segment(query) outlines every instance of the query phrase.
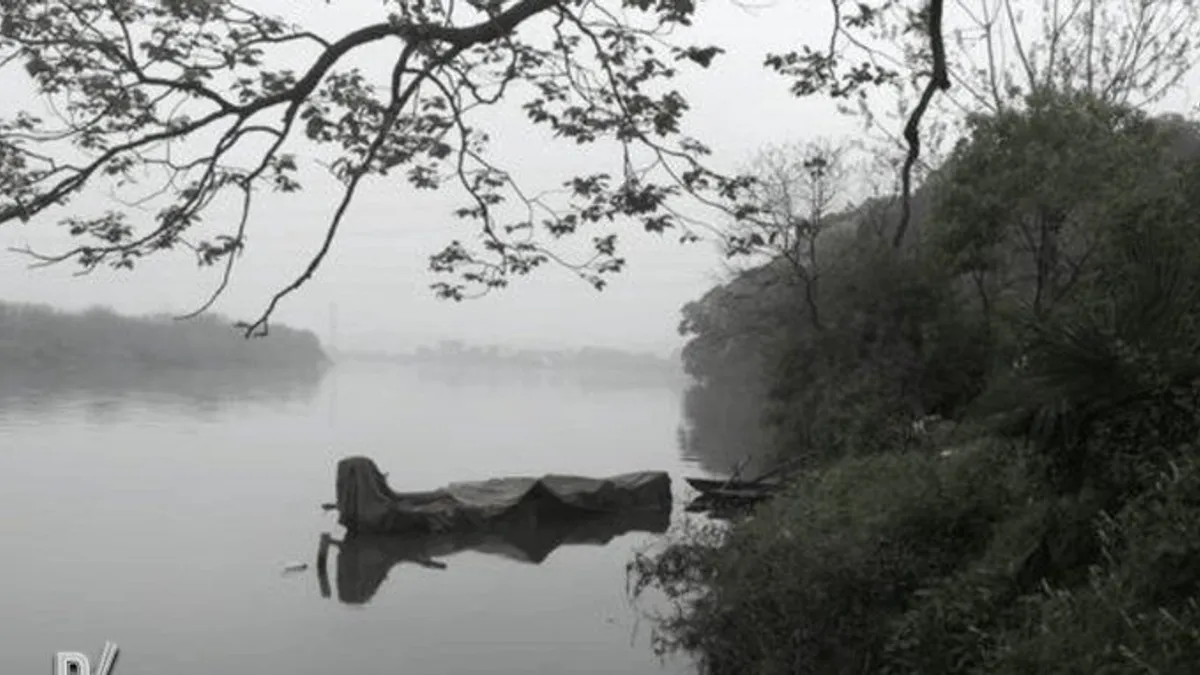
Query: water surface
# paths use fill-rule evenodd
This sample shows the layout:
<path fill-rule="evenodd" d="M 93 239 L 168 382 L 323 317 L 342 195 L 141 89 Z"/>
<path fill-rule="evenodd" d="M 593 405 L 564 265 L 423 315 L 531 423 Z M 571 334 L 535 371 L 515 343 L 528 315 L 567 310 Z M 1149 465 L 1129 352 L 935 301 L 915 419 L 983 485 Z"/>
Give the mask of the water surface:
<path fill-rule="evenodd" d="M 655 535 L 616 530 L 575 536 L 582 544 L 558 546 L 551 542 L 429 542 L 419 550 L 367 545 L 332 556 L 325 593 L 312 564 L 321 533 L 342 534 L 320 504 L 332 500 L 335 462 L 349 453 L 373 456 L 398 490 L 426 490 L 452 481 L 551 472 L 597 475 L 652 469 L 669 470 L 682 490 L 676 442 L 680 395 L 669 387 L 587 386 L 500 378 L 444 377 L 397 365 L 348 363 L 320 375 L 211 375 L 87 383 L 73 380 L 0 382 L 0 571 L 0 674 L 49 673 L 54 651 L 83 651 L 96 659 L 106 639 L 122 647 L 114 675 L 210 675 L 214 673 L 276 673 L 364 675 L 579 673 L 620 675 L 687 672 L 686 663 L 662 663 L 649 647 L 649 623 L 625 595 L 625 563 Z M 284 575 L 282 566 L 291 561 L 311 563 L 307 571 Z"/>

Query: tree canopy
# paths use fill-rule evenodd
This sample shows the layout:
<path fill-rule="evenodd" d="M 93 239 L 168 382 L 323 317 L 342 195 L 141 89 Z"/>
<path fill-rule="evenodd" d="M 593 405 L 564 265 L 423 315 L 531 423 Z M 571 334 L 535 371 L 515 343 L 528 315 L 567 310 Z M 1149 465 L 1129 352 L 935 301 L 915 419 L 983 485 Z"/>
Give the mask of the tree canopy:
<path fill-rule="evenodd" d="M 731 45 L 689 43 L 687 30 L 705 7 L 685 0 L 384 0 L 376 18 L 339 36 L 324 36 L 318 27 L 291 24 L 242 0 L 7 0 L 0 23 L 0 72 L 24 83 L 40 101 L 0 118 L 0 223 L 55 220 L 76 239 L 65 251 L 24 250 L 41 264 L 76 262 L 85 272 L 104 267 L 125 269 L 171 248 L 190 250 L 201 265 L 219 267 L 222 279 L 196 313 L 206 310 L 226 288 L 254 225 L 251 208 L 262 193 L 300 191 L 306 167 L 325 166 L 340 184 L 341 196 L 331 209 L 323 241 L 293 280 L 272 296 L 260 314 L 243 325 L 248 335 L 264 334 L 277 303 L 311 279 L 333 246 L 351 203 L 374 179 L 399 177 L 416 189 L 452 188 L 463 200 L 452 216 L 476 224 L 476 237 L 453 240 L 429 259 L 438 296 L 459 300 L 506 286 L 511 279 L 549 264 L 564 265 L 598 288 L 626 264 L 617 246 L 619 227 L 632 221 L 651 233 L 672 231 L 688 242 L 710 224 L 685 215 L 680 205 L 698 202 L 742 221 L 756 212 L 755 176 L 714 170 L 708 147 L 685 132 L 689 98 L 675 81 L 687 69 L 706 69 Z M 828 1 L 834 12 L 828 43 L 763 55 L 763 67 L 784 77 L 795 96 L 826 95 L 888 136 L 900 197 L 890 242 L 897 248 L 907 236 L 911 194 L 935 165 L 921 153 L 940 148 L 945 124 L 925 113 L 997 112 L 1044 88 L 1077 89 L 1107 103 L 1152 103 L 1178 84 L 1196 60 L 1190 35 L 1200 23 L 1200 8 L 1189 0 L 1105 4 L 1092 0 L 1048 0 L 1029 18 L 1017 0 L 989 0 L 943 8 L 943 0 Z M 620 171 L 563 176 L 560 191 L 539 194 L 525 188 L 490 151 L 484 108 L 519 109 L 531 125 L 548 130 L 566 146 L 601 146 L 613 152 Z M 899 95 L 898 124 L 880 127 L 875 91 Z M 241 213 L 226 229 L 206 228 L 205 215 L 229 202 Z M 587 244 L 583 257 L 565 256 L 557 242 L 573 234 Z M 109 192 L 112 208 L 82 209 L 81 195 Z M 353 63 L 369 49 L 386 55 L 371 73 Z M 129 206 L 154 214 L 140 219 Z"/>
<path fill-rule="evenodd" d="M 891 246 L 891 234 L 867 225 L 851 239 L 822 245 L 799 279 L 820 279 L 809 299 L 783 251 L 684 308 L 685 364 L 696 381 L 685 397 L 685 447 L 719 472 L 732 468 L 731 453 L 774 452 L 773 465 L 791 473 L 778 493 L 726 527 L 686 528 L 669 544 L 631 565 L 637 588 L 654 587 L 676 602 L 656 625 L 659 648 L 688 652 L 704 674 L 800 672 L 944 675 L 1049 672 L 1189 672 L 1200 656 L 1200 574 L 1189 562 L 1197 557 L 1197 442 L 1200 426 L 1200 126 L 1178 116 L 1158 115 L 1087 87 L 1048 87 L 970 117 L 951 153 L 913 195 L 912 251 Z M 778 207 L 775 193 L 762 194 L 768 214 Z M 811 304 L 821 310 L 821 323 L 805 320 Z M 749 435 L 727 429 L 730 422 L 751 426 Z M 862 208 L 848 216 L 865 221 L 872 215 Z"/>
<path fill-rule="evenodd" d="M 0 224 L 55 218 L 78 242 L 64 252 L 24 251 L 42 263 L 75 262 L 87 271 L 107 266 L 125 270 L 162 251 L 186 247 L 202 265 L 223 267 L 222 280 L 201 312 L 225 290 L 248 236 L 253 201 L 263 191 L 299 191 L 301 165 L 314 158 L 325 163 L 343 188 L 323 241 L 299 275 L 272 297 L 259 317 L 243 325 L 248 335 L 263 334 L 276 305 L 312 277 L 330 250 L 351 203 L 367 177 L 401 175 L 417 190 L 454 183 L 466 199 L 453 215 L 478 224 L 478 242 L 453 241 L 429 260 L 433 271 L 453 275 L 433 285 L 440 297 L 460 299 L 493 289 L 550 262 L 565 265 L 599 288 L 623 266 L 612 224 L 632 220 L 653 233 L 675 229 L 684 240 L 696 239 L 695 226 L 673 204 L 677 197 L 695 198 L 731 213 L 749 178 L 722 174 L 704 165 L 708 148 L 682 131 L 689 100 L 670 83 L 684 68 L 705 68 L 724 51 L 720 45 L 686 43 L 686 28 L 700 9 L 692 0 L 403 0 L 386 2 L 379 20 L 332 39 L 232 0 L 31 0 L 5 4 L 0 33 L 0 69 L 20 68 L 51 114 L 24 109 L 0 121 Z M 546 127 L 567 144 L 616 143 L 622 158 L 622 173 L 565 176 L 563 195 L 530 195 L 487 152 L 488 134 L 475 124 L 475 110 L 498 104 L 520 107 L 531 124 Z M 851 66 L 841 72 L 833 43 L 821 60 L 808 51 L 769 56 L 765 64 L 796 80 L 797 94 L 824 91 L 841 98 L 896 75 L 883 67 Z M 921 14 L 936 58 L 929 90 L 948 87 L 939 32 L 941 0 L 933 0 Z M 347 61 L 367 45 L 394 45 L 387 81 L 376 81 Z M 210 233 L 199 226 L 215 201 L 238 200 L 241 216 L 229 231 Z M 855 12 L 838 13 L 835 33 L 873 26 L 883 9 L 860 3 Z M 109 189 L 119 198 L 116 207 L 89 214 L 71 206 L 88 189 Z M 592 253 L 585 260 L 567 260 L 550 246 L 559 237 L 587 233 Z M 281 49 L 304 49 L 308 60 L 299 68 L 275 57 Z M 121 204 L 156 205 L 151 222 L 139 222 Z M 916 122 L 905 132 L 916 160 Z"/>

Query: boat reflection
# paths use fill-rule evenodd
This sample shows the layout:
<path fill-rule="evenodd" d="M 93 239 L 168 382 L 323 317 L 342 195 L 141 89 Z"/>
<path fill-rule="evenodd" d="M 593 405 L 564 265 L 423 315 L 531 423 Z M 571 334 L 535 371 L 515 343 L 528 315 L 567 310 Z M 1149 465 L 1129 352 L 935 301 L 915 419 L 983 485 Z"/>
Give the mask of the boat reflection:
<path fill-rule="evenodd" d="M 661 510 L 616 515 L 606 515 L 588 519 L 533 527 L 514 526 L 492 531 L 415 536 L 350 535 L 340 542 L 327 533 L 322 535 L 317 560 L 317 574 L 323 598 L 332 596 L 328 573 L 328 552 L 331 546 L 337 546 L 336 581 L 338 599 L 341 603 L 358 605 L 369 603 L 394 567 L 406 563 L 444 570 L 448 564 L 438 559 L 469 551 L 499 556 L 526 564 L 541 564 L 559 547 L 584 545 L 604 546 L 620 535 L 637 532 L 660 534 L 666 532 L 670 524 L 670 512 Z"/>

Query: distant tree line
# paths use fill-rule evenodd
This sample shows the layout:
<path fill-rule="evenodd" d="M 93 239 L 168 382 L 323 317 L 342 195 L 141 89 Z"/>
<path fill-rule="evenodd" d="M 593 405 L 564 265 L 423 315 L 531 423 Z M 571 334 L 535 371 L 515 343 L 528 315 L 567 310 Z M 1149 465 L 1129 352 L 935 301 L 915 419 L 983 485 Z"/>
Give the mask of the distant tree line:
<path fill-rule="evenodd" d="M 665 357 L 652 353 L 641 353 L 612 348 L 589 346 L 573 349 L 547 349 L 519 348 L 491 345 L 471 345 L 455 340 L 445 340 L 432 347 L 428 346 L 419 347 L 412 353 L 404 354 L 350 353 L 352 357 L 383 359 L 419 364 L 460 368 L 516 369 L 524 371 L 630 373 L 660 377 L 682 376 L 682 370 L 678 357 Z"/>
<path fill-rule="evenodd" d="M 20 371 L 95 371 L 112 368 L 149 370 L 190 369 L 218 370 L 223 369 L 312 367 L 328 362 L 316 334 L 283 326 L 275 327 L 268 339 L 248 340 L 232 326 L 232 321 L 216 315 L 206 315 L 184 321 L 163 315 L 140 317 L 122 316 L 109 309 L 99 307 L 76 313 L 63 312 L 46 306 L 0 302 L 0 373 Z"/>

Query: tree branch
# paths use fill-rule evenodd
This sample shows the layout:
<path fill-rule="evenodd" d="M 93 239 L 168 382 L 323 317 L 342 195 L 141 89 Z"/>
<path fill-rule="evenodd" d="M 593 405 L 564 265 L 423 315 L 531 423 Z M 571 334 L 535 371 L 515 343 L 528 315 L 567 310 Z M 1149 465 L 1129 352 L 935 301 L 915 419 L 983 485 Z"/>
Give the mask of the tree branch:
<path fill-rule="evenodd" d="M 912 171 L 920 153 L 920 143 L 919 126 L 935 92 L 948 90 L 951 86 L 948 74 L 942 30 L 943 16 L 943 0 L 930 0 L 928 7 L 927 27 L 929 35 L 932 58 L 932 72 L 919 101 L 909 118 L 905 127 L 904 136 L 909 145 L 902 171 L 902 191 L 901 218 L 893 238 L 893 248 L 900 249 L 910 223 L 911 214 Z"/>

